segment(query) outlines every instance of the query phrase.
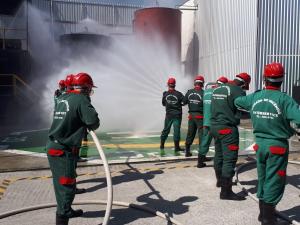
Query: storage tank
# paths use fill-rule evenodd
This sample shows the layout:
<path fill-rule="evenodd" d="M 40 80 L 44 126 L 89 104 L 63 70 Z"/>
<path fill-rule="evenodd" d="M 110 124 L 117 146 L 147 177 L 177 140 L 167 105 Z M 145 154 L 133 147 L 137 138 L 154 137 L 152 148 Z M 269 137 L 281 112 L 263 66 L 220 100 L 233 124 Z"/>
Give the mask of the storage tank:
<path fill-rule="evenodd" d="M 148 41 L 152 41 L 158 38 L 160 38 L 167 48 L 172 48 L 172 50 L 175 50 L 176 57 L 180 60 L 181 52 L 181 12 L 177 9 L 153 7 L 155 8 L 146 8 L 135 11 L 133 26 L 134 32 L 138 37 Z"/>

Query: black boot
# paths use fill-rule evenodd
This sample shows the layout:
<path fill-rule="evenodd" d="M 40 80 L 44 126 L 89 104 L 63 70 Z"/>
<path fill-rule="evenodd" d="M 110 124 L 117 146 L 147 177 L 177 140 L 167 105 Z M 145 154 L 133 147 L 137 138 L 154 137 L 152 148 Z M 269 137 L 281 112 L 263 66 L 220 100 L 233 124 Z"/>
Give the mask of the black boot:
<path fill-rule="evenodd" d="M 205 156 L 198 154 L 198 159 L 197 168 L 202 168 L 206 166 L 206 164 L 204 162 Z"/>
<path fill-rule="evenodd" d="M 164 145 L 165 145 L 165 141 L 162 141 L 161 139 L 160 146 L 160 156 L 165 156 Z"/>
<path fill-rule="evenodd" d="M 216 180 L 217 180 L 216 185 L 216 187 L 221 187 L 221 178 L 222 172 L 218 170 L 215 170 Z"/>
<path fill-rule="evenodd" d="M 71 211 L 70 215 L 67 216 L 70 218 L 79 217 L 83 215 L 83 210 L 80 209 L 76 210 L 71 209 Z"/>
<path fill-rule="evenodd" d="M 238 201 L 245 200 L 245 197 L 241 196 L 240 196 L 236 194 L 232 191 L 232 178 L 229 178 L 221 177 L 221 186 L 220 199 L 225 200 L 231 200 Z"/>
<path fill-rule="evenodd" d="M 179 143 L 179 141 L 174 141 L 175 151 L 175 152 L 184 151 L 184 149 L 180 148 Z"/>
<path fill-rule="evenodd" d="M 286 225 L 290 224 L 289 222 L 285 221 L 277 221 L 276 216 L 275 210 L 275 206 L 274 205 L 263 202 L 262 203 L 262 209 L 263 211 L 261 224 L 264 225 Z"/>
<path fill-rule="evenodd" d="M 205 155 L 204 158 L 204 162 L 211 161 L 213 159 L 211 158 L 207 158 Z"/>
<path fill-rule="evenodd" d="M 185 157 L 191 157 L 192 155 L 190 151 L 190 145 L 186 145 L 185 153 Z"/>
<path fill-rule="evenodd" d="M 263 203 L 265 203 L 261 200 L 259 200 L 259 210 L 258 221 L 261 222 L 262 222 L 263 214 Z"/>
<path fill-rule="evenodd" d="M 161 139 L 160 146 L 160 150 L 163 150 L 164 149 L 165 141 L 162 141 Z"/>
<path fill-rule="evenodd" d="M 56 215 L 56 225 L 68 225 L 69 218 L 63 217 L 59 217 L 61 216 Z"/>

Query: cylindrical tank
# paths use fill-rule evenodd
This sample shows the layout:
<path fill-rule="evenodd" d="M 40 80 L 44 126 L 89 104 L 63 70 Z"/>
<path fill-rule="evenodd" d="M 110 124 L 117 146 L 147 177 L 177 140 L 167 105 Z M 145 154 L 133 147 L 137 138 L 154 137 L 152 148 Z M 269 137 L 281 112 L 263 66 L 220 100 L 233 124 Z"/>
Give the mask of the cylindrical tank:
<path fill-rule="evenodd" d="M 154 8 L 146 8 L 135 11 L 135 14 L 133 23 L 134 33 L 139 37 L 149 41 L 157 40 L 159 38 L 165 44 L 167 48 L 172 48 L 179 60 L 181 53 L 181 14 L 180 10 L 176 9 L 168 8 L 162 8 L 156 7 Z"/>

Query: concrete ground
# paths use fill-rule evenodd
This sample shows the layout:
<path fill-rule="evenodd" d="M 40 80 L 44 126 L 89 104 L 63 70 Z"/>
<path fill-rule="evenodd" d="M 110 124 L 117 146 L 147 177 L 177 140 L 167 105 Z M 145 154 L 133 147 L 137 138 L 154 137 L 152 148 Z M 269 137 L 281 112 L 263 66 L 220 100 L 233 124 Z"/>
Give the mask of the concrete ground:
<path fill-rule="evenodd" d="M 130 164 L 112 165 L 111 169 L 114 191 L 114 201 L 130 202 L 149 207 L 167 214 L 185 225 L 197 225 L 201 224 L 214 225 L 257 225 L 258 206 L 256 202 L 249 197 L 244 201 L 239 202 L 220 200 L 219 195 L 220 189 L 215 187 L 215 179 L 211 161 L 208 167 L 200 169 L 196 168 L 194 159 L 185 161 L 174 161 Z M 0 173 L 1 188 L 3 193 L 0 203 L 0 214 L 7 211 L 51 202 L 55 202 L 50 170 L 41 170 L 17 172 L 6 172 Z M 78 187 L 87 189 L 87 193 L 76 196 L 75 201 L 82 200 L 106 200 L 106 183 L 102 166 L 78 167 Z M 293 219 L 300 221 L 299 189 L 300 185 L 299 165 L 289 164 L 288 169 L 288 180 L 284 196 L 277 208 Z M 159 225 L 170 224 L 162 219 L 141 211 L 120 207 L 113 207 L 110 224 L 115 225 L 131 224 L 138 225 Z M 0 225 L 9 225 L 13 224 L 30 225 L 34 224 L 49 225 L 55 224 L 54 217 L 56 208 L 49 208 L 21 214 L 0 220 Z M 75 209 L 82 208 L 85 212 L 82 218 L 70 219 L 70 225 L 95 224 L 101 223 L 105 207 L 100 205 L 87 205 L 81 206 L 75 205 Z M 251 166 L 244 169 L 239 176 L 241 182 L 250 192 L 255 193 L 256 177 L 255 167 Z M 234 186 L 234 191 L 243 194 L 238 186 Z M 247 162 L 242 157 L 240 163 Z"/>

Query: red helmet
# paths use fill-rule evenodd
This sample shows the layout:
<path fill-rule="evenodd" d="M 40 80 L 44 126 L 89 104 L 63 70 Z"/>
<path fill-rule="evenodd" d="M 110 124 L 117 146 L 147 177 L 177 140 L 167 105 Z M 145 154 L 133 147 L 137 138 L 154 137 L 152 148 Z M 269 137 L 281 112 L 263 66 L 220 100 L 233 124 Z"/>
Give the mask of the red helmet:
<path fill-rule="evenodd" d="M 172 77 L 170 77 L 167 82 L 168 85 L 176 85 L 176 79 Z"/>
<path fill-rule="evenodd" d="M 64 83 L 66 87 L 68 87 L 73 86 L 74 80 L 74 75 L 72 74 L 68 75 L 67 75 Z"/>
<path fill-rule="evenodd" d="M 241 73 L 237 75 L 236 74 L 236 79 L 240 80 L 240 81 L 244 82 L 244 87 L 242 87 L 246 90 L 249 90 L 249 85 L 251 81 L 251 76 L 249 74 L 245 73 Z"/>
<path fill-rule="evenodd" d="M 66 87 L 65 82 L 64 80 L 60 80 L 59 83 L 59 88 L 65 88 Z"/>
<path fill-rule="evenodd" d="M 196 83 L 201 82 L 199 83 L 204 83 L 204 77 L 201 75 L 197 75 L 194 79 L 195 84 Z"/>
<path fill-rule="evenodd" d="M 89 89 L 93 89 L 91 88 L 95 87 L 92 79 L 90 75 L 86 73 L 78 73 L 78 74 L 74 76 L 73 83 L 74 86 L 87 87 Z"/>
<path fill-rule="evenodd" d="M 267 64 L 264 69 L 264 73 L 263 75 L 268 81 L 273 82 L 278 82 L 283 81 L 284 73 L 284 69 L 281 63 L 274 62 L 270 64 Z"/>
<path fill-rule="evenodd" d="M 228 83 L 228 79 L 224 76 L 222 76 L 217 79 L 217 83 L 222 84 Z"/>

